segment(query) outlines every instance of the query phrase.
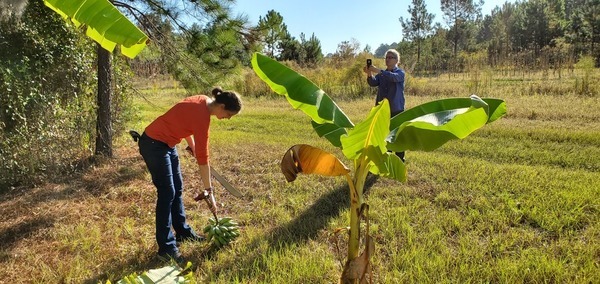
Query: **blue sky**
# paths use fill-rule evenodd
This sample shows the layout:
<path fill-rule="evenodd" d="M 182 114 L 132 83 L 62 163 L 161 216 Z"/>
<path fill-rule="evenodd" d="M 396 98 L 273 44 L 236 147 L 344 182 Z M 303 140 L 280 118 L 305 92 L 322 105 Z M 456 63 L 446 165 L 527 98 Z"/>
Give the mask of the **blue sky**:
<path fill-rule="evenodd" d="M 343 41 L 349 41 L 353 38 L 359 42 L 362 50 L 368 43 L 373 51 L 383 43 L 388 44 L 401 41 L 402 31 L 399 17 L 409 18 L 408 7 L 413 2 L 409 0 L 381 0 L 377 1 L 357 0 L 274 0 L 270 1 L 262 0 L 237 0 L 234 6 L 234 13 L 245 13 L 252 24 L 256 24 L 260 16 L 264 17 L 270 9 L 281 13 L 291 35 L 298 39 L 303 31 L 307 39 L 314 33 L 321 43 L 322 49 L 324 54 L 335 52 L 339 43 Z M 427 10 L 435 15 L 434 22 L 438 22 L 445 26 L 440 8 L 440 0 L 426 0 Z M 499 6 L 507 1 L 497 1 L 487 0 L 482 9 L 483 14 L 488 15 L 494 7 Z"/>

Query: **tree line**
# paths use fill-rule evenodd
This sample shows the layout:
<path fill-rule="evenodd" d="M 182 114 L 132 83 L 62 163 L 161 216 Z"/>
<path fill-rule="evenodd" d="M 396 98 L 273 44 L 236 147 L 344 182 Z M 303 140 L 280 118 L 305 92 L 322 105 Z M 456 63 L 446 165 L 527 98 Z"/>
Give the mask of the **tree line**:
<path fill-rule="evenodd" d="M 403 30 L 398 31 L 398 42 L 382 44 L 373 51 L 368 45 L 361 49 L 361 44 L 355 38 L 339 43 L 334 54 L 323 54 L 320 41 L 313 33 L 310 37 L 303 33 L 296 37 L 291 35 L 282 14 L 272 9 L 253 26 L 242 20 L 237 22 L 226 21 L 193 27 L 190 34 L 177 33 L 168 20 L 151 24 L 163 27 L 165 34 L 185 39 L 187 50 L 203 60 L 203 64 L 219 64 L 226 69 L 248 64 L 248 59 L 252 52 L 259 51 L 280 61 L 293 61 L 301 66 L 314 67 L 328 60 L 340 61 L 352 59 L 362 52 L 382 57 L 386 49 L 394 48 L 401 52 L 404 63 L 410 65 L 410 70 L 428 72 L 461 72 L 474 65 L 496 68 L 522 68 L 533 69 L 569 67 L 583 56 L 591 56 L 600 64 L 600 0 L 535 0 L 508 2 L 494 8 L 488 16 L 481 13 L 483 1 L 465 0 L 440 0 L 444 23 L 433 23 L 434 15 L 428 11 L 424 0 L 412 0 L 408 8 L 409 18 L 398 17 Z M 153 60 L 142 57 L 136 64 L 143 65 Z M 222 44 L 218 49 L 208 48 L 219 43 L 213 39 L 218 38 Z M 165 66 L 172 71 L 181 69 Z M 156 15 L 155 20 L 159 20 L 162 16 Z"/>
<path fill-rule="evenodd" d="M 508 2 L 493 9 L 489 15 L 482 16 L 481 11 L 482 2 L 476 2 L 469 0 L 441 0 L 441 8 L 447 28 L 442 27 L 439 23 L 432 24 L 432 14 L 428 13 L 423 0 L 413 0 L 409 9 L 410 19 L 400 19 L 402 24 L 404 40 L 398 44 L 397 48 L 410 56 L 422 70 L 433 70 L 438 69 L 456 71 L 465 70 L 467 55 L 478 54 L 483 59 L 481 63 L 493 67 L 513 67 L 517 66 L 536 69 L 540 68 L 565 66 L 573 63 L 583 56 L 592 56 L 600 64 L 600 0 L 532 0 L 512 3 Z"/>

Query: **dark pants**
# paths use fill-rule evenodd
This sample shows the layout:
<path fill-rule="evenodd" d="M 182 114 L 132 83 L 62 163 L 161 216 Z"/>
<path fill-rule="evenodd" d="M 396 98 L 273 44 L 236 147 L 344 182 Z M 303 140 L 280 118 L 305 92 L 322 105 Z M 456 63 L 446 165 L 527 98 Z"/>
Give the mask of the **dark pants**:
<path fill-rule="evenodd" d="M 144 159 L 148 169 L 151 174 L 153 182 L 157 189 L 156 218 L 156 239 L 159 249 L 159 254 L 166 253 L 172 254 L 177 252 L 176 240 L 171 228 L 172 227 L 177 235 L 184 237 L 195 235 L 195 233 L 186 222 L 186 216 L 182 196 L 183 184 L 178 154 L 176 148 L 171 148 L 167 144 L 153 139 L 143 134 L 139 142 L 139 147 L 140 153 Z"/>
<path fill-rule="evenodd" d="M 396 155 L 404 162 L 405 162 L 404 155 L 405 157 L 405 153 L 404 151 L 402 152 L 395 152 Z"/>
<path fill-rule="evenodd" d="M 395 154 L 403 161 L 401 162 L 405 162 L 405 153 L 404 151 L 402 152 L 395 152 Z M 403 110 L 399 110 L 401 111 L 398 111 L 391 113 L 391 118 L 392 118 L 398 114 L 402 112 L 403 112 Z"/>

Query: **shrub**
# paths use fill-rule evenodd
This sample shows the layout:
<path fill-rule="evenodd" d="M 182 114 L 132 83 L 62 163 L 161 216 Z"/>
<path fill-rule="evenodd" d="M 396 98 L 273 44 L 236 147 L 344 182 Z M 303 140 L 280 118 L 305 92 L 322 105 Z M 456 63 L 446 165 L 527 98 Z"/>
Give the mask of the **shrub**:
<path fill-rule="evenodd" d="M 39 1 L 30 1 L 21 18 L 3 19 L 0 23 L 0 50 L 6 51 L 0 55 L 0 140 L 0 190 L 22 184 L 31 184 L 43 179 L 64 175 L 65 170 L 76 168 L 78 163 L 91 155 L 95 139 L 96 103 L 95 50 L 96 44 L 86 39 L 83 33 L 69 26 L 65 25 L 61 18 L 52 13 Z M 126 85 L 120 84 L 115 89 L 117 94 L 113 97 L 115 130 L 122 128 L 128 103 L 124 98 Z"/>
<path fill-rule="evenodd" d="M 598 88 L 598 84 L 593 84 L 592 79 L 592 75 L 594 71 L 595 63 L 594 57 L 590 56 L 582 56 L 579 60 L 575 65 L 576 69 L 581 69 L 583 72 L 583 77 L 575 79 L 575 90 L 576 94 L 586 96 L 594 96 L 594 94 L 600 93 L 600 89 Z"/>

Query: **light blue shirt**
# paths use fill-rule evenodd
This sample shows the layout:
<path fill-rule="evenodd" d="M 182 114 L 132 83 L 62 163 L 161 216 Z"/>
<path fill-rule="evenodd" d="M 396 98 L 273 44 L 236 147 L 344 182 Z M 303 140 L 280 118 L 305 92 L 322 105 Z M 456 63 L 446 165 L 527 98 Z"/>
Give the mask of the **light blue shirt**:
<path fill-rule="evenodd" d="M 376 105 L 386 97 L 390 103 L 391 117 L 403 111 L 405 106 L 404 90 L 405 84 L 405 71 L 397 67 L 396 66 L 392 71 L 384 70 L 374 76 L 369 76 L 367 79 L 368 84 L 373 87 L 378 86 L 378 90 L 376 100 Z"/>

